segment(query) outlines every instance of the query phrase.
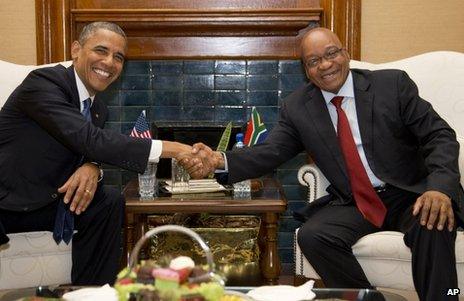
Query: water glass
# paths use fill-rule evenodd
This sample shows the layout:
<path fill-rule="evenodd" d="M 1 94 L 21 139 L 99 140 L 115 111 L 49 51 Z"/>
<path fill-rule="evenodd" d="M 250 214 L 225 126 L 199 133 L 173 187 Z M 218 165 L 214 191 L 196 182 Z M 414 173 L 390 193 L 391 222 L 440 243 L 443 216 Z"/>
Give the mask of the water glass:
<path fill-rule="evenodd" d="M 144 173 L 138 175 L 139 185 L 139 193 L 141 198 L 144 199 L 151 199 L 154 197 L 156 190 L 156 178 L 157 164 L 155 163 L 149 162 L 146 169 Z"/>
<path fill-rule="evenodd" d="M 189 184 L 190 176 L 186 170 L 180 165 L 178 163 L 176 159 L 172 157 L 171 166 L 171 186 L 174 192 L 175 191 L 187 191 L 189 188 Z"/>

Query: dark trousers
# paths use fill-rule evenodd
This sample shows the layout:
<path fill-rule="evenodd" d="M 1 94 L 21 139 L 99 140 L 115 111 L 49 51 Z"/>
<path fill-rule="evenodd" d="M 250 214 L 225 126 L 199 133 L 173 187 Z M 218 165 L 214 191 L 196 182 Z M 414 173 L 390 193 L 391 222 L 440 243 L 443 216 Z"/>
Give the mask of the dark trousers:
<path fill-rule="evenodd" d="M 383 229 L 378 229 L 364 218 L 354 204 L 344 205 L 328 205 L 316 210 L 309 217 L 298 233 L 298 243 L 303 253 L 319 275 L 327 287 L 342 288 L 372 288 L 361 267 L 352 252 L 352 247 L 361 237 L 374 232 L 390 230 L 404 233 L 404 242 L 412 251 L 412 270 L 415 287 L 421 301 L 458 300 L 457 296 L 445 296 L 448 288 L 457 288 L 457 278 L 455 254 L 455 247 L 456 231 L 450 232 L 446 230 L 439 231 L 435 228 L 430 230 L 420 225 L 418 216 L 412 216 L 412 206 L 419 195 L 393 187 L 389 185 L 386 191 L 378 193 L 388 210 Z"/>
<path fill-rule="evenodd" d="M 73 285 L 102 285 L 108 283 L 112 285 L 115 281 L 119 266 L 119 261 L 121 253 L 121 232 L 124 215 L 124 199 L 118 190 L 100 185 L 97 190 L 92 201 L 86 211 L 80 215 L 75 215 L 75 233 L 72 240 L 72 268 L 71 277 Z M 17 212 L 0 210 L 0 219 L 7 233 L 13 233 L 33 231 L 53 231 L 57 204 L 56 202 L 31 212 Z"/>

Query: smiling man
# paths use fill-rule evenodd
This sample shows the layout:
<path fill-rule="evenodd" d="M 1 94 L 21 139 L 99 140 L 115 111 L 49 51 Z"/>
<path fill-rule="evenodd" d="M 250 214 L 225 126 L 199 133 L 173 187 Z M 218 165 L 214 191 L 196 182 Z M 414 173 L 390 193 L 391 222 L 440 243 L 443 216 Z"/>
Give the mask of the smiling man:
<path fill-rule="evenodd" d="M 124 213 L 124 201 L 119 191 L 104 186 L 97 162 L 110 164 L 140 173 L 144 171 L 148 161 L 157 162 L 160 157 L 172 157 L 180 152 L 190 151 L 190 146 L 174 142 L 134 138 L 103 128 L 109 111 L 103 102 L 95 100 L 96 93 L 103 91 L 118 78 L 122 70 L 127 49 L 126 35 L 117 24 L 105 22 L 95 22 L 85 26 L 77 41 L 72 42 L 71 53 L 74 64 L 68 69 L 61 65 L 33 70 L 8 99 L 0 112 L 0 225 L 0 245 L 8 241 L 6 234 L 10 233 L 45 230 L 52 231 L 58 244 L 62 239 L 68 244 L 72 237 L 72 282 L 76 285 L 99 285 L 114 282 L 119 263 L 121 240 L 121 229 Z"/>
<path fill-rule="evenodd" d="M 309 82 L 283 100 L 279 121 L 263 143 L 253 147 L 227 152 L 223 155 L 202 144 L 194 144 L 194 151 L 202 156 L 205 163 L 199 168 L 187 155 L 180 161 L 194 177 L 202 177 L 215 170 L 227 168 L 227 183 L 233 183 L 265 174 L 305 150 L 331 183 L 326 192 L 330 194 L 315 201 L 294 215 L 304 222 L 298 234 L 298 244 L 327 287 L 364 288 L 372 287 L 352 252 L 352 247 L 362 236 L 382 230 L 403 231 L 405 244 L 411 249 L 414 282 L 421 301 L 457 300 L 457 296 L 447 296 L 447 288 L 457 287 L 455 255 L 456 224 L 463 222 L 463 190 L 459 183 L 458 155 L 459 149 L 454 130 L 433 110 L 431 105 L 418 95 L 417 87 L 404 71 L 396 70 L 368 71 L 349 68 L 350 58 L 337 36 L 328 29 L 318 28 L 308 32 L 302 39 L 302 59 Z"/>

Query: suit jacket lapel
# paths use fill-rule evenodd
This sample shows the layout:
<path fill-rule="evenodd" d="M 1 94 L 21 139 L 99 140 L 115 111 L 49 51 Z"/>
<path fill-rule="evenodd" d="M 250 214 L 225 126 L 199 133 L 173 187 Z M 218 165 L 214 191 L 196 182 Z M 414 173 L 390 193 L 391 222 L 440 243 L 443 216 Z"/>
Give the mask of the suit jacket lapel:
<path fill-rule="evenodd" d="M 373 93 L 368 90 L 370 83 L 367 79 L 354 71 L 352 72 L 353 78 L 354 88 L 356 107 L 357 116 L 361 138 L 363 143 L 363 147 L 367 158 L 369 162 L 372 162 L 371 154 L 373 153 L 373 107 L 374 97 Z"/>
<path fill-rule="evenodd" d="M 309 96 L 309 100 L 305 103 L 311 121 L 313 122 L 314 126 L 319 134 L 321 139 L 337 163 L 343 174 L 348 178 L 342 153 L 339 145 L 337 136 L 324 99 L 320 90 L 315 87 L 308 92 Z"/>
<path fill-rule="evenodd" d="M 69 79 L 71 88 L 72 96 L 72 102 L 76 107 L 80 109 L 79 96 L 76 81 L 73 65 L 71 65 L 71 66 L 67 68 L 67 72 Z"/>

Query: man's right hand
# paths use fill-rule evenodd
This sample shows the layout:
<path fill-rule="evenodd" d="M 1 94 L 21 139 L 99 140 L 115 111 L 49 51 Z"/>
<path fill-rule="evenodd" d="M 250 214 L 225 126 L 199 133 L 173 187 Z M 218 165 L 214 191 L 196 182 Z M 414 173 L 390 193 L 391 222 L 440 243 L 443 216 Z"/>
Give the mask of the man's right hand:
<path fill-rule="evenodd" d="M 221 153 L 216 151 L 212 151 L 212 149 L 206 145 L 202 143 L 197 143 L 193 145 L 191 152 L 179 154 L 177 158 L 178 162 L 186 169 L 192 178 L 197 179 L 205 178 L 206 177 L 217 169 L 224 168 L 224 162 L 223 157 Z"/>
<path fill-rule="evenodd" d="M 75 171 L 62 187 L 58 189 L 58 193 L 65 193 L 63 200 L 66 204 L 70 202 L 70 210 L 78 215 L 85 211 L 93 198 L 95 192 L 98 184 L 98 178 L 100 174 L 100 170 L 95 164 L 89 163 L 85 163 Z"/>

